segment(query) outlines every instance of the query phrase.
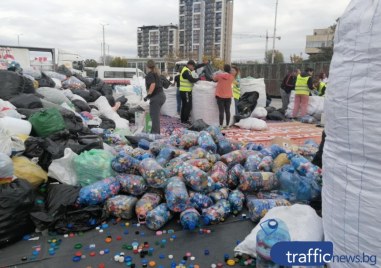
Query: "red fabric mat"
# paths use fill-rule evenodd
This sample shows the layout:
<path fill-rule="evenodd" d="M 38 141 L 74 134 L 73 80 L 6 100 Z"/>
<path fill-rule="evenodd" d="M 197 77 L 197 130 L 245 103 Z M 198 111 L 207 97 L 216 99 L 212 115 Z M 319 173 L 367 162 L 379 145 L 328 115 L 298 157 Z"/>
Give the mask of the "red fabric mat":
<path fill-rule="evenodd" d="M 306 124 L 298 122 L 270 123 L 268 121 L 268 130 L 264 131 L 258 131 L 242 129 L 234 127 L 230 129 L 223 131 L 228 139 L 233 141 L 250 142 L 260 143 L 266 146 L 270 145 L 273 138 L 277 137 L 281 137 L 291 139 L 294 144 L 299 145 L 304 144 L 305 140 L 311 139 L 315 141 L 319 144 L 321 140 L 321 137 L 323 129 L 311 124 Z"/>

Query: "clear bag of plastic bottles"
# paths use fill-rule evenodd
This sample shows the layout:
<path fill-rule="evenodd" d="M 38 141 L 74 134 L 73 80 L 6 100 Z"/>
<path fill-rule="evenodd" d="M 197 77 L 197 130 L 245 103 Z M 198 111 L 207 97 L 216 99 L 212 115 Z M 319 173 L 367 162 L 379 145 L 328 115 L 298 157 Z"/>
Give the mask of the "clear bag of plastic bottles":
<path fill-rule="evenodd" d="M 197 209 L 201 211 L 201 210 L 209 207 L 213 205 L 213 201 L 212 200 L 208 195 L 201 193 L 192 193 L 190 199 L 191 204 Z"/>
<path fill-rule="evenodd" d="M 185 230 L 193 230 L 200 226 L 201 216 L 197 210 L 193 208 L 187 208 L 187 209 L 183 211 L 180 215 L 180 222 L 182 226 Z"/>
<path fill-rule="evenodd" d="M 256 196 L 257 199 L 284 199 L 288 201 L 292 202 L 296 201 L 296 195 L 287 191 L 277 190 L 272 190 L 274 191 L 266 192 L 262 191 L 257 193 Z"/>
<path fill-rule="evenodd" d="M 237 164 L 241 164 L 246 160 L 247 156 L 248 156 L 246 151 L 242 150 L 237 150 L 221 156 L 221 161 L 230 167 L 232 167 Z"/>
<path fill-rule="evenodd" d="M 165 166 L 175 155 L 175 150 L 172 149 L 174 148 L 170 148 L 166 147 L 168 148 L 163 148 L 160 152 L 156 158 L 156 160 L 161 166 L 165 167 Z"/>
<path fill-rule="evenodd" d="M 280 154 L 274 159 L 273 164 L 272 171 L 275 173 L 281 168 L 285 165 L 290 163 L 289 158 L 288 160 L 287 154 L 283 153 L 281 154 Z"/>
<path fill-rule="evenodd" d="M 174 134 L 170 136 L 168 140 L 169 144 L 173 146 L 177 146 L 176 147 L 180 145 L 180 136 L 176 134 Z"/>
<path fill-rule="evenodd" d="M 258 170 L 268 172 L 272 171 L 273 164 L 273 160 L 272 156 L 265 156 L 258 165 Z"/>
<path fill-rule="evenodd" d="M 196 147 L 198 148 L 194 148 L 194 150 L 191 150 L 190 148 L 189 152 L 192 153 L 194 159 L 195 158 L 204 158 L 206 159 L 213 164 L 220 160 L 220 156 L 217 154 L 210 153 L 203 149 L 204 148 Z"/>
<path fill-rule="evenodd" d="M 138 200 L 136 197 L 132 196 L 120 195 L 116 195 L 116 196 L 109 198 L 106 202 L 105 207 L 107 212 L 111 215 L 118 218 L 126 219 L 130 219 L 134 217 L 135 213 L 135 206 Z"/>
<path fill-rule="evenodd" d="M 189 187 L 195 191 L 200 192 L 202 192 L 207 191 L 208 187 L 208 176 L 205 172 L 200 169 L 189 164 L 184 162 L 180 164 L 173 168 L 173 173 L 177 176 L 184 178 L 184 179 Z"/>
<path fill-rule="evenodd" d="M 267 156 L 271 156 L 274 160 L 279 154 L 283 153 L 286 153 L 285 149 L 280 146 L 276 144 L 274 144 L 269 147 L 265 148 L 261 150 L 262 155 Z"/>
<path fill-rule="evenodd" d="M 310 175 L 308 176 L 316 177 L 320 176 L 321 172 L 321 169 L 317 166 L 313 165 L 312 163 L 302 156 L 297 155 L 293 154 L 290 154 L 289 157 L 290 160 L 292 165 L 299 174 L 305 176 Z"/>
<path fill-rule="evenodd" d="M 181 179 L 177 177 L 174 177 L 169 179 L 167 185 L 165 189 L 165 198 L 169 209 L 174 212 L 181 212 L 185 210 L 186 208 L 190 207 L 190 202 L 188 192 L 185 184 Z"/>
<path fill-rule="evenodd" d="M 163 196 L 161 192 L 157 191 L 149 191 L 151 192 L 146 192 L 138 201 L 135 207 L 135 211 L 137 216 L 139 220 L 143 220 L 145 219 L 148 212 L 152 210 L 157 206 L 159 205 L 163 198 Z"/>
<path fill-rule="evenodd" d="M 142 176 L 129 174 L 120 174 L 115 177 L 119 180 L 121 186 L 120 191 L 124 193 L 130 194 L 135 196 L 139 196 L 143 194 L 147 191 L 147 186 L 146 182 Z"/>
<path fill-rule="evenodd" d="M 180 143 L 179 145 L 181 148 L 188 149 L 192 147 L 197 145 L 198 143 L 198 134 L 192 133 L 186 133 L 188 134 L 184 134 L 180 139 Z"/>
<path fill-rule="evenodd" d="M 248 171 L 253 172 L 258 171 L 258 165 L 261 163 L 263 156 L 261 153 L 257 152 L 257 153 L 251 155 L 247 157 L 244 167 L 246 171 Z"/>
<path fill-rule="evenodd" d="M 128 143 L 127 139 L 119 134 L 115 133 L 112 131 L 108 129 L 105 129 L 102 136 L 103 140 L 106 144 L 113 145 L 124 145 L 128 144 Z"/>
<path fill-rule="evenodd" d="M 239 183 L 239 179 L 245 171 L 244 167 L 242 165 L 238 164 L 237 164 L 232 168 L 230 169 L 228 173 L 227 184 L 230 189 L 233 189 L 237 187 Z"/>
<path fill-rule="evenodd" d="M 210 176 L 216 183 L 218 182 L 222 184 L 223 185 L 227 185 L 228 170 L 228 166 L 222 162 L 221 161 L 217 161 L 213 166 L 210 172 Z"/>
<path fill-rule="evenodd" d="M 110 177 L 81 188 L 78 199 L 78 203 L 81 205 L 95 205 L 102 204 L 109 198 L 119 193 L 120 188 L 120 184 L 118 180 L 114 177 Z"/>
<path fill-rule="evenodd" d="M 124 173 L 128 172 L 129 173 L 133 170 L 137 170 L 139 167 L 140 161 L 137 159 L 131 156 L 123 151 L 121 151 L 118 156 L 114 158 L 111 162 L 111 166 L 113 170 L 119 173 Z"/>
<path fill-rule="evenodd" d="M 157 140 L 150 143 L 150 147 L 149 149 L 154 155 L 158 155 L 159 153 L 162 149 L 167 147 L 170 146 L 166 139 L 162 139 L 164 140 Z"/>
<path fill-rule="evenodd" d="M 193 166 L 197 167 L 205 172 L 209 172 L 212 167 L 212 164 L 206 159 L 191 159 L 185 162 Z"/>
<path fill-rule="evenodd" d="M 233 150 L 231 142 L 226 138 L 223 136 L 219 136 L 217 139 L 217 150 L 218 154 L 223 155 L 232 152 Z"/>
<path fill-rule="evenodd" d="M 257 222 L 263 217 L 264 217 L 267 212 L 272 208 L 279 206 L 291 206 L 290 202 L 284 199 L 262 199 L 248 198 L 246 202 L 247 202 L 247 207 L 249 211 L 249 214 L 250 218 L 253 222 Z"/>
<path fill-rule="evenodd" d="M 217 151 L 217 146 L 213 139 L 209 133 L 205 131 L 201 131 L 198 138 L 198 142 L 199 146 L 207 151 L 215 154 Z"/>
<path fill-rule="evenodd" d="M 202 210 L 202 219 L 205 225 L 215 224 L 219 223 L 223 221 L 228 217 L 231 212 L 230 204 L 228 200 L 224 199 L 220 199 L 217 203 L 210 207 Z"/>
<path fill-rule="evenodd" d="M 149 158 L 145 159 L 140 162 L 139 170 L 143 177 L 146 181 L 148 186 L 155 188 L 162 188 L 166 186 L 168 176 L 169 172 L 159 164 L 156 160 Z"/>
<path fill-rule="evenodd" d="M 215 142 L 217 142 L 219 137 L 223 136 L 223 135 L 219 127 L 217 126 L 209 126 L 205 131 L 209 133 Z"/>
<path fill-rule="evenodd" d="M 235 190 L 234 190 L 229 193 L 228 200 L 230 203 L 232 213 L 235 215 L 242 211 L 244 204 L 245 200 L 245 196 L 242 192 L 237 189 Z"/>
<path fill-rule="evenodd" d="M 152 210 L 147 212 L 147 215 L 145 221 L 147 227 L 152 230 L 157 230 L 163 227 L 173 216 L 169 209 L 168 208 L 166 203 L 162 203 L 156 207 Z"/>
<path fill-rule="evenodd" d="M 238 187 L 241 191 L 248 192 L 252 192 L 262 190 L 267 191 L 275 189 L 279 186 L 279 183 L 276 177 L 273 173 L 269 172 L 244 172 L 240 177 L 240 183 Z"/>
<path fill-rule="evenodd" d="M 245 148 L 248 150 L 259 151 L 260 151 L 265 148 L 264 147 L 262 144 L 258 144 L 254 143 L 251 142 L 251 143 L 246 144 Z"/>
<path fill-rule="evenodd" d="M 208 194 L 208 195 L 215 203 L 222 199 L 228 199 L 229 194 L 229 190 L 226 188 L 223 188 L 216 190 Z"/>

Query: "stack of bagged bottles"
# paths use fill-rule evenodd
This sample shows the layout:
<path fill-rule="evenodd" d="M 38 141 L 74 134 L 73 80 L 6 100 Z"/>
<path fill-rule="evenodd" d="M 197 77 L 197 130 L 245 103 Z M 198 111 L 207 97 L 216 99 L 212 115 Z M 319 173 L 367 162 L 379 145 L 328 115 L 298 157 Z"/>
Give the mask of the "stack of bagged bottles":
<path fill-rule="evenodd" d="M 247 206 L 250 220 L 258 222 L 268 210 L 276 206 L 286 206 L 296 202 L 308 202 L 320 197 L 321 191 L 321 170 L 297 151 L 291 151 L 276 145 L 266 147 L 253 143 L 241 144 L 227 140 L 218 127 L 211 126 L 203 131 L 176 130 L 169 138 L 150 141 L 149 137 L 140 140 L 137 148 L 126 145 L 124 139 L 119 139 L 120 135 L 110 132 L 99 132 L 115 151 L 112 158 L 102 157 L 102 166 L 109 170 L 107 178 L 92 183 L 82 188 L 78 200 L 78 205 L 103 205 L 110 215 L 121 218 L 130 219 L 135 216 L 149 228 L 157 231 L 176 216 L 183 228 L 187 230 L 194 230 L 204 225 L 217 224 L 224 221 L 231 215 L 237 215 Z M 311 157 L 313 150 L 317 148 L 317 144 L 309 141 L 301 149 L 306 156 Z M 94 180 L 89 173 L 80 172 L 82 181 L 90 182 Z M 107 166 L 104 159 L 108 160 Z"/>

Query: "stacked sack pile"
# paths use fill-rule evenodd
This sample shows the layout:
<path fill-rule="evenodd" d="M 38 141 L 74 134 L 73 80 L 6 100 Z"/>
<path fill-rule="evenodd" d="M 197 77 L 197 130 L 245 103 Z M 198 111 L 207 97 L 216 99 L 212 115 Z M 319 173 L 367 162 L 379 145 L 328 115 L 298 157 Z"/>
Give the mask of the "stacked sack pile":
<path fill-rule="evenodd" d="M 320 196 L 320 169 L 310 163 L 308 159 L 316 152 L 317 144 L 308 143 L 292 152 L 275 145 L 267 148 L 254 144 L 240 144 L 227 140 L 217 127 L 211 126 L 200 132 L 178 129 L 169 137 L 164 139 L 159 135 L 142 134 L 132 137 L 128 128 L 116 127 L 127 122 L 113 114 L 106 119 L 115 124 L 105 125 L 93 123 L 109 112 L 114 100 L 104 87 L 95 89 L 86 88 L 73 77 L 67 83 L 59 73 L 47 73 L 52 76 L 61 77 L 62 86 L 67 85 L 70 89 L 38 88 L 36 93 L 33 86 L 27 94 L 18 83 L 4 101 L 9 109 L 26 116 L 27 120 L 8 116 L 19 123 L 11 125 L 0 125 L 0 129 L 5 133 L 6 141 L 1 144 L 4 157 L 0 162 L 2 185 L 0 198 L 14 196 L 15 202 L 9 203 L 9 208 L 1 208 L 0 214 L 5 216 L 18 210 L 18 222 L 30 228 L 17 228 L 26 232 L 14 232 L 11 221 L 5 222 L 0 237 L 0 242 L 5 244 L 18 239 L 31 229 L 43 230 L 48 229 L 61 233 L 85 231 L 96 227 L 111 216 L 126 219 L 136 218 L 152 230 L 160 229 L 175 216 L 179 217 L 182 228 L 192 230 L 200 226 L 219 223 L 226 220 L 229 215 L 240 213 L 246 204 L 252 220 L 257 222 L 267 210 L 275 206 L 288 205 L 293 202 L 308 202 Z M 20 108 L 13 98 L 21 97 L 32 101 L 38 106 Z M 93 104 L 78 98 L 78 92 L 87 98 L 92 96 L 99 93 Z M 79 110 L 81 106 L 89 106 L 91 112 Z M 3 234 L 14 234 L 11 240 Z M 14 189 L 21 190 L 25 198 L 15 196 L 23 196 Z M 6 88 L 15 83 L 7 83 Z"/>

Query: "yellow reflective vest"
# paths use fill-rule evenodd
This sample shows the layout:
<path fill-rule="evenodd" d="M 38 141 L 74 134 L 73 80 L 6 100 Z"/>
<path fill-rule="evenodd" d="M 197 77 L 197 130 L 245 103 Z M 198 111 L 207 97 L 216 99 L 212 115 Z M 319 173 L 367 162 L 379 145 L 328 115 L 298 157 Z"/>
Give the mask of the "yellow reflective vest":
<path fill-rule="evenodd" d="M 185 72 L 189 72 L 190 75 L 191 73 L 191 72 L 189 68 L 185 66 L 181 71 L 180 76 L 180 86 L 179 91 L 187 92 L 191 92 L 193 88 L 193 84 L 187 79 L 185 79 L 184 80 L 183 75 Z"/>
<path fill-rule="evenodd" d="M 297 77 L 296 83 L 295 86 L 295 94 L 298 95 L 308 95 L 310 94 L 310 90 L 308 86 L 308 81 L 310 77 L 310 76 L 303 77 L 299 74 Z"/>
<path fill-rule="evenodd" d="M 318 90 L 319 96 L 323 96 L 326 94 L 323 94 L 322 90 L 325 86 L 326 88 L 326 83 L 322 82 L 320 82 L 319 85 Z"/>
<path fill-rule="evenodd" d="M 234 99 L 239 100 L 240 98 L 241 93 L 240 88 L 240 77 L 238 76 L 233 83 L 233 95 Z"/>

